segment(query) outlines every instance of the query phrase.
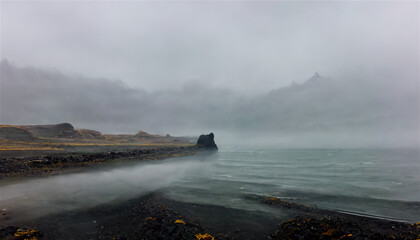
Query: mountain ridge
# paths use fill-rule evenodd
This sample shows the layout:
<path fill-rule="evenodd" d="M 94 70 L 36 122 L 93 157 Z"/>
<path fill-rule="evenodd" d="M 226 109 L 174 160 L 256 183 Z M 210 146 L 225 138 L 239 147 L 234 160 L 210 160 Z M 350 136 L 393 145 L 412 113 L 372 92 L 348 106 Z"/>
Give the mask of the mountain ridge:
<path fill-rule="evenodd" d="M 396 88 L 393 82 L 371 81 L 361 79 L 339 80 L 323 76 L 317 73 L 302 83 L 293 83 L 285 87 L 274 89 L 268 93 L 256 96 L 241 96 L 231 91 L 220 88 L 210 87 L 203 84 L 188 85 L 180 90 L 162 91 L 154 94 L 141 89 L 132 89 L 121 83 L 100 79 L 92 80 L 38 70 L 14 67 L 13 64 L 1 62 L 1 97 L 0 106 L 2 110 L 1 123 L 21 124 L 59 122 L 70 122 L 87 129 L 99 129 L 106 132 L 136 132 L 139 127 L 148 132 L 195 135 L 209 130 L 223 132 L 229 131 L 263 135 L 276 133 L 279 137 L 294 134 L 298 135 L 303 133 L 313 135 L 336 132 L 345 139 L 359 133 L 358 140 L 364 134 L 380 143 L 385 140 L 392 142 L 410 142 L 415 145 L 418 140 L 414 133 L 418 128 L 418 91 L 411 89 Z"/>

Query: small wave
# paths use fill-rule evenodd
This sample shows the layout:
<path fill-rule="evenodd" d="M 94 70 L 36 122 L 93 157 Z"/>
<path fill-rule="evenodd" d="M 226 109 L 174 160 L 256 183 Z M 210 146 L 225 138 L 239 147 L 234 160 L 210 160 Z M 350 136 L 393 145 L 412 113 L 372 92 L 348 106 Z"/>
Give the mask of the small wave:
<path fill-rule="evenodd" d="M 232 175 L 224 174 L 219 174 L 218 177 L 232 178 Z"/>
<path fill-rule="evenodd" d="M 389 216 L 375 214 L 371 214 L 363 212 L 352 211 L 339 209 L 332 209 L 335 211 L 351 215 L 360 216 L 365 217 L 378 219 L 392 221 L 396 221 L 400 222 L 411 223 L 411 221 L 406 219 L 397 218 Z"/>

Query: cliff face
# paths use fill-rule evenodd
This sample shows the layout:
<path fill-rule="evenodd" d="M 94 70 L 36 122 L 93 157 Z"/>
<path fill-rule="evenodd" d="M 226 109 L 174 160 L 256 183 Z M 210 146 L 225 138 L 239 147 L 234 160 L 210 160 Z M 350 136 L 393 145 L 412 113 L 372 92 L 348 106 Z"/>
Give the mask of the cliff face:
<path fill-rule="evenodd" d="M 215 143 L 214 139 L 214 135 L 215 134 L 211 133 L 207 135 L 200 135 L 200 136 L 197 142 L 197 146 L 200 148 L 211 149 L 217 150 L 218 148 L 216 144 Z"/>

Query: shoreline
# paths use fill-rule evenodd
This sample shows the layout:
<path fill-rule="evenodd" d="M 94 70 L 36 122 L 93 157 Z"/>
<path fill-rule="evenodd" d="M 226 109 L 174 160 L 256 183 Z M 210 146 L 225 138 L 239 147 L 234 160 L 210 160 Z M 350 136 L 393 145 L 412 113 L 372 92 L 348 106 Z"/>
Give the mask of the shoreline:
<path fill-rule="evenodd" d="M 162 146 L 145 147 L 134 150 L 113 152 L 115 151 L 96 153 L 67 153 L 44 155 L 36 156 L 18 157 L 0 158 L 0 179 L 27 177 L 49 176 L 61 174 L 78 169 L 82 169 L 88 167 L 92 167 L 108 163 L 123 161 L 127 162 L 131 161 L 154 160 L 159 160 L 173 157 L 193 155 L 199 150 L 196 145 L 169 146 L 161 145 Z"/>
<path fill-rule="evenodd" d="M 28 239 L 68 239 L 157 239 L 189 239 L 193 240 L 212 239 L 226 240 L 241 239 L 255 240 L 260 239 L 398 239 L 418 239 L 420 235 L 420 223 L 412 224 L 369 218 L 346 214 L 285 201 L 274 197 L 252 195 L 248 198 L 279 211 L 283 214 L 268 214 L 260 211 L 235 209 L 221 206 L 183 202 L 168 198 L 162 192 L 156 191 L 127 201 L 106 203 L 87 209 L 82 209 L 45 216 L 39 218 L 16 223 L 17 226 L 0 226 L 0 239 L 22 239 L 13 237 L 18 231 L 25 232 Z"/>

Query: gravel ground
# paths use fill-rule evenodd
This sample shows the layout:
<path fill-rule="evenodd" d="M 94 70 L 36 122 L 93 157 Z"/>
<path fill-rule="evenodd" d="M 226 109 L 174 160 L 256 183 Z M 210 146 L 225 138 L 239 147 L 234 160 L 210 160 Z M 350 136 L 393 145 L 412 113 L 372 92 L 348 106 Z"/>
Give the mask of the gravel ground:
<path fill-rule="evenodd" d="M 198 151 L 196 146 L 172 146 L 170 147 L 158 147 L 117 152 L 94 153 L 76 154 L 38 156 L 34 156 L 18 158 L 0 158 L 0 178 L 33 176 L 50 175 L 59 174 L 69 169 L 74 168 L 87 167 L 96 165 L 107 162 L 124 159 L 133 161 L 138 160 L 148 160 L 168 158 L 172 156 L 191 155 Z"/>
<path fill-rule="evenodd" d="M 122 239 L 182 239 L 207 240 L 218 239 L 222 240 L 241 239 L 309 239 L 418 239 L 420 235 L 420 225 L 403 223 L 355 216 L 288 202 L 273 197 L 253 196 L 248 197 L 282 211 L 289 217 L 279 217 L 260 212 L 227 208 L 219 206 L 195 204 L 175 201 L 164 197 L 157 192 L 149 195 L 123 202 L 118 202 L 101 205 L 93 208 L 52 215 L 21 223 L 16 226 L 6 226 L 0 227 L 0 239 Z"/>

